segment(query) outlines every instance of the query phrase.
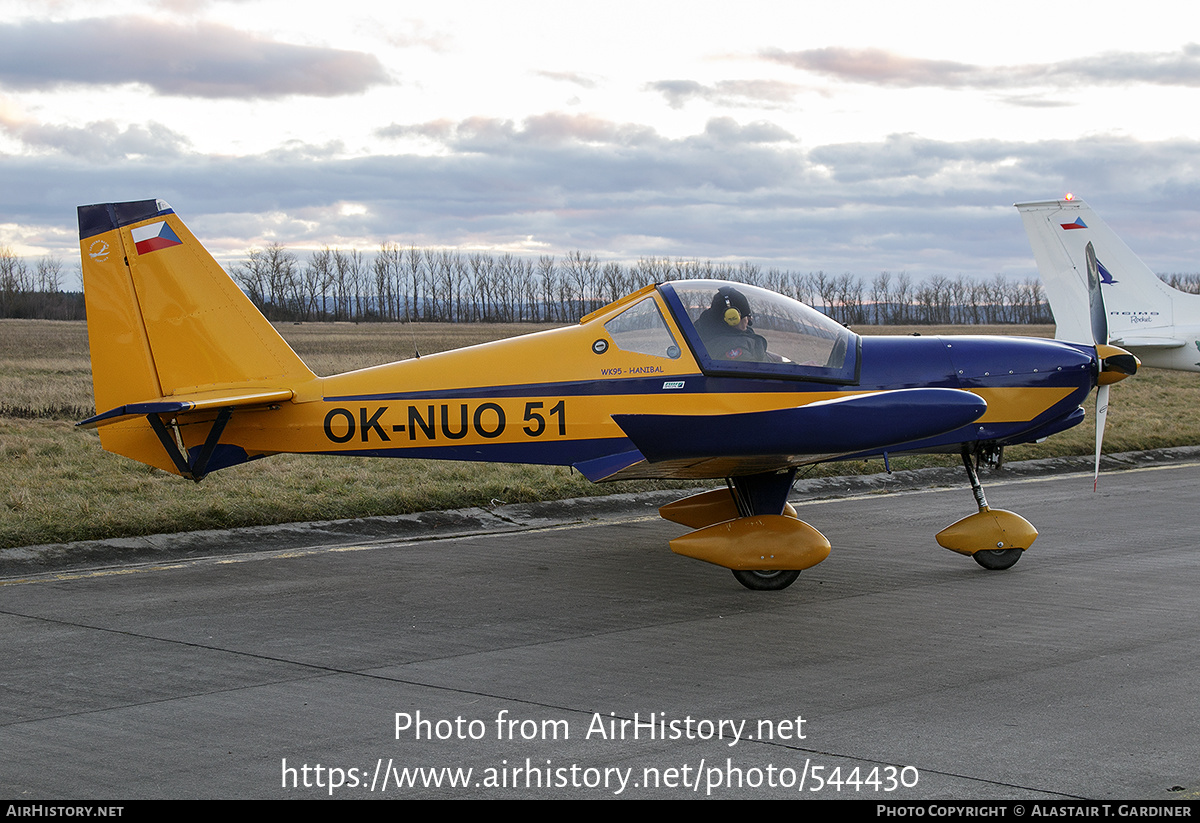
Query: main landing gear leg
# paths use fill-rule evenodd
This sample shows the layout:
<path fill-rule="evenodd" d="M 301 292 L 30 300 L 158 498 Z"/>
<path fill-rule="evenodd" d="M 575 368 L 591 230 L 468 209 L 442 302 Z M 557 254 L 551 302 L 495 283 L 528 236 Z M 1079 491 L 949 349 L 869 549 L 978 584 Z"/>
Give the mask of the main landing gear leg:
<path fill-rule="evenodd" d="M 827 539 L 814 528 L 800 520 L 786 499 L 795 475 L 795 470 L 728 479 L 728 487 L 689 497 L 660 508 L 660 516 L 698 530 L 670 541 L 673 552 L 729 568 L 740 583 L 750 589 L 762 591 L 784 589 L 793 583 L 801 570 L 817 564 L 828 556 L 830 549 Z"/>
<path fill-rule="evenodd" d="M 972 556 L 979 565 L 988 570 L 1003 570 L 1013 566 L 1037 537 L 1038 532 L 1028 521 L 1013 512 L 990 509 L 980 482 L 971 450 L 965 443 L 962 448 L 962 457 L 979 512 L 960 520 L 938 533 L 936 538 L 939 545 L 956 552 Z"/>

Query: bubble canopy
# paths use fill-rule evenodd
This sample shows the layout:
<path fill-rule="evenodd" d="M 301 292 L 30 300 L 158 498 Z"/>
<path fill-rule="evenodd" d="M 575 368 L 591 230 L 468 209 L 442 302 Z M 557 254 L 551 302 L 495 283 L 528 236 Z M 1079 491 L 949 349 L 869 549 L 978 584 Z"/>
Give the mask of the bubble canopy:
<path fill-rule="evenodd" d="M 705 373 L 715 375 L 750 375 L 846 384 L 858 383 L 859 339 L 857 335 L 804 303 L 760 287 L 713 280 L 686 280 L 660 284 L 659 290 Z"/>

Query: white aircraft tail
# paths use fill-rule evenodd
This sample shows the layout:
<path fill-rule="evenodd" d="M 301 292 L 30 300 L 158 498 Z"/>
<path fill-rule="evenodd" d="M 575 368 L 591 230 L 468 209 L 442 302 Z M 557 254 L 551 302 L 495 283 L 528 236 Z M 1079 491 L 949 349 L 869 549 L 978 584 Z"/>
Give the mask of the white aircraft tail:
<path fill-rule="evenodd" d="M 1134 352 L 1146 365 L 1200 372 L 1200 296 L 1176 290 L 1158 278 L 1083 200 L 1059 200 L 1015 204 L 1021 214 L 1056 322 L 1056 339 L 1091 343 L 1092 329 L 1088 300 L 1086 246 L 1093 245 L 1108 317 L 1110 342 Z"/>

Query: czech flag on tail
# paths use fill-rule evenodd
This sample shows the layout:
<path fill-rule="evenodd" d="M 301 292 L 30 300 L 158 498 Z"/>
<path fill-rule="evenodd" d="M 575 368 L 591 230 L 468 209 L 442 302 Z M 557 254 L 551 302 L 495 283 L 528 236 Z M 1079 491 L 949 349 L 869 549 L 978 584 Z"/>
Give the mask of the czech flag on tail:
<path fill-rule="evenodd" d="M 130 232 L 135 244 L 137 253 L 141 255 L 183 243 L 164 220 L 150 224 L 135 228 Z"/>

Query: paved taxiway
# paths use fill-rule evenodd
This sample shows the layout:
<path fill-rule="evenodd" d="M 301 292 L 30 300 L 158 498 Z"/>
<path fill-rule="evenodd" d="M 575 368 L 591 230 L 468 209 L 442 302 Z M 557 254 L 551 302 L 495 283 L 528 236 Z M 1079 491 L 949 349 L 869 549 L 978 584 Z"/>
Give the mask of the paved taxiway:
<path fill-rule="evenodd" d="M 260 542 L 260 551 L 195 552 L 185 561 L 38 575 L 5 567 L 0 582 L 0 796 L 31 799 L 329 796 L 340 797 L 610 797 L 661 797 L 704 796 L 737 797 L 1196 799 L 1200 781 L 1200 545 L 1195 516 L 1200 500 L 1200 465 L 1193 459 L 1105 475 L 1095 495 L 1088 474 L 985 479 L 991 505 L 1021 512 L 1043 536 L 1012 571 L 990 573 L 934 544 L 934 532 L 973 509 L 966 485 L 798 503 L 800 514 L 830 537 L 833 554 L 784 593 L 753 593 L 740 588 L 726 570 L 671 555 L 666 541 L 685 531 L 640 509 L 599 510 L 587 522 L 433 539 L 392 539 L 376 534 Z M 473 769 L 466 788 L 395 788 L 400 769 Z M 648 719 L 662 725 L 610 740 L 595 733 L 595 720 Z M 414 720 L 419 712 L 431 741 L 396 729 L 396 713 Z M 852 777 L 882 782 L 811 791 L 820 778 Z M 734 746 L 720 721 L 746 721 Z M 886 792 L 889 776 L 918 785 Z"/>

